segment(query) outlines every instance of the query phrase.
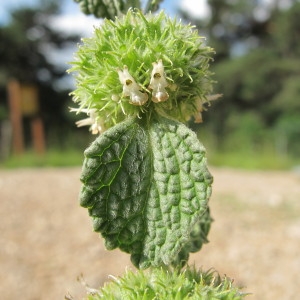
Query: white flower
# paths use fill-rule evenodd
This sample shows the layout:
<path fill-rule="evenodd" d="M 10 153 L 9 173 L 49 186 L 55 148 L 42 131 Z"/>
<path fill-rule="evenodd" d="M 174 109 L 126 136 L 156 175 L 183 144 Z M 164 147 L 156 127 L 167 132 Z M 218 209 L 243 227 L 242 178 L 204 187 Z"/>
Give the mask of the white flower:
<path fill-rule="evenodd" d="M 152 95 L 152 101 L 156 103 L 166 101 L 169 97 L 169 96 L 165 89 L 168 85 L 164 72 L 164 67 L 162 63 L 162 60 L 159 60 L 158 63 L 153 62 L 153 69 L 151 74 L 151 78 L 149 86 L 149 88 L 153 90 Z"/>
<path fill-rule="evenodd" d="M 206 102 L 205 100 L 204 102 L 201 98 L 197 97 L 195 102 L 197 111 L 194 115 L 194 123 L 202 123 L 203 121 L 202 116 L 202 112 L 207 109 L 203 106 L 204 103 L 208 103 L 210 106 L 210 101 L 213 101 L 218 99 L 223 96 L 221 95 L 223 94 L 216 94 L 212 95 L 209 95 L 208 94 Z"/>
<path fill-rule="evenodd" d="M 148 95 L 145 93 L 141 91 L 141 87 L 136 82 L 133 77 L 132 77 L 128 71 L 128 69 L 125 65 L 123 71 L 122 70 L 118 70 L 119 78 L 120 81 L 123 86 L 123 94 L 126 98 L 128 96 L 130 97 L 130 101 L 129 101 L 131 104 L 140 106 L 145 104 L 146 103 L 148 99 Z"/>
<path fill-rule="evenodd" d="M 102 133 L 105 129 L 102 121 L 100 121 L 97 117 L 96 109 L 81 109 L 71 108 L 71 111 L 74 111 L 78 113 L 82 112 L 86 113 L 89 117 L 78 121 L 75 123 L 77 126 L 78 127 L 86 126 L 90 126 L 90 131 L 94 134 Z"/>

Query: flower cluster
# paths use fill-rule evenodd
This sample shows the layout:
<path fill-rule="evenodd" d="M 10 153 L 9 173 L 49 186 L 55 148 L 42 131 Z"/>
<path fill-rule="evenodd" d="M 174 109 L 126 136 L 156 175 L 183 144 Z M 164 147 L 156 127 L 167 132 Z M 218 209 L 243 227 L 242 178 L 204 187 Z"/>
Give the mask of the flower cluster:
<path fill-rule="evenodd" d="M 113 21 L 105 19 L 100 28 L 95 28 L 94 37 L 84 39 L 78 50 L 72 63 L 73 67 L 69 71 L 74 73 L 76 80 L 76 89 L 72 94 L 75 102 L 79 104 L 79 108 L 73 110 L 77 112 L 85 112 L 89 115 L 89 119 L 78 123 L 78 125 L 89 124 L 94 133 L 103 131 L 131 116 L 155 112 L 183 122 L 193 118 L 197 122 L 201 121 L 201 113 L 204 103 L 208 101 L 212 88 L 211 74 L 208 69 L 213 50 L 204 44 L 204 38 L 199 36 L 193 26 L 184 24 L 176 19 L 172 19 L 163 12 L 156 15 L 152 14 L 143 15 L 140 11 L 129 10 L 127 14 Z"/>

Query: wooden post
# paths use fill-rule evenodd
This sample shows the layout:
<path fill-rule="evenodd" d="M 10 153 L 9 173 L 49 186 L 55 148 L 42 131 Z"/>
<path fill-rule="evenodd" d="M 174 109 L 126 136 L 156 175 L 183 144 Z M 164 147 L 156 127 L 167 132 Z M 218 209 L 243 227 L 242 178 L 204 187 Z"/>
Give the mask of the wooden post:
<path fill-rule="evenodd" d="M 44 154 L 45 150 L 45 142 L 44 129 L 42 120 L 39 116 L 39 99 L 37 86 L 33 84 L 21 84 L 21 101 L 22 115 L 29 118 L 30 122 L 31 132 L 31 136 L 33 144 L 34 149 L 37 154 Z"/>
<path fill-rule="evenodd" d="M 31 129 L 33 141 L 34 148 L 36 153 L 40 155 L 44 154 L 45 152 L 45 143 L 44 130 L 42 121 L 40 117 L 33 117 L 31 121 Z"/>
<path fill-rule="evenodd" d="M 12 144 L 13 152 L 16 154 L 22 154 L 24 151 L 23 128 L 22 120 L 21 105 L 21 92 L 20 85 L 18 81 L 14 79 L 11 79 L 8 83 L 7 89 L 8 93 L 9 104 L 10 110 L 10 118 L 12 126 Z"/>

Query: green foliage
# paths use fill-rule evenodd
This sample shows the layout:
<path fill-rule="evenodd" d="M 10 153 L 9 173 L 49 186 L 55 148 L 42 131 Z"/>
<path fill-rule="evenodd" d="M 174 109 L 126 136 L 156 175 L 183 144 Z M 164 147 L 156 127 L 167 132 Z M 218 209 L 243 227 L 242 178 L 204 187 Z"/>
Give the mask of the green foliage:
<path fill-rule="evenodd" d="M 0 104 L 0 121 L 3 120 L 7 119 L 8 117 L 8 112 L 5 106 Z"/>
<path fill-rule="evenodd" d="M 289 115 L 291 119 L 299 117 L 299 82 L 300 74 L 298 66 L 300 63 L 299 59 L 284 58 L 280 58 L 276 52 L 272 50 L 256 50 L 246 56 L 229 61 L 225 61 L 216 65 L 214 69 L 219 84 L 216 88 L 223 91 L 224 95 L 222 100 L 214 105 L 215 113 L 221 116 L 214 121 L 213 126 L 222 130 L 219 134 L 222 141 L 221 145 L 229 150 L 230 143 L 233 149 L 237 147 L 243 147 L 246 143 L 251 144 L 255 141 L 270 140 L 276 148 L 277 138 L 277 131 L 283 119 L 287 120 Z M 286 137 L 290 140 L 288 152 L 292 154 L 296 152 L 297 144 L 295 139 L 290 139 L 290 137 L 297 135 L 299 140 L 299 135 L 291 123 L 291 127 L 285 127 Z M 251 114 L 253 119 L 249 124 Z"/>
<path fill-rule="evenodd" d="M 198 251 L 205 242 L 210 226 L 211 219 L 207 209 L 207 203 L 211 193 L 212 178 L 206 167 L 205 151 L 195 134 L 182 124 L 153 114 L 149 120 L 145 114 L 142 119 L 136 118 L 130 119 L 115 126 L 102 134 L 85 152 L 86 157 L 83 168 L 81 179 L 84 184 L 80 198 L 82 206 L 87 207 L 94 223 L 94 229 L 102 234 L 105 239 L 106 247 L 112 249 L 118 247 L 122 250 L 131 254 L 131 259 L 134 265 L 140 268 L 174 264 L 176 265 L 187 262 L 189 253 Z"/>
<path fill-rule="evenodd" d="M 52 64 L 48 58 L 48 52 L 41 49 L 55 48 L 62 50 L 67 48 L 71 42 L 75 43 L 79 40 L 79 36 L 65 35 L 60 33 L 51 28 L 49 18 L 59 13 L 59 6 L 58 1 L 50 0 L 52 1 L 44 1 L 42 6 L 30 8 L 22 7 L 12 12 L 10 23 L 0 28 L 0 37 L 1 41 L 0 52 L 0 75 L 4 82 L 0 82 L 0 86 L 5 84 L 8 79 L 12 77 L 24 82 L 37 83 L 51 86 L 55 81 L 65 75 L 65 70 Z M 46 74 L 47 81 L 41 74 Z"/>
<path fill-rule="evenodd" d="M 245 139 L 249 138 L 248 145 L 253 145 L 253 139 L 260 140 L 265 139 L 269 146 L 271 156 L 277 161 L 282 159 L 282 148 L 286 147 L 285 152 L 291 159 L 299 157 L 299 135 L 296 129 L 292 130 L 293 125 L 297 127 L 296 118 L 300 119 L 299 100 L 299 94 L 300 62 L 299 58 L 300 40 L 299 35 L 300 21 L 299 17 L 300 9 L 300 1 L 292 1 L 290 7 L 282 9 L 279 3 L 275 1 L 273 6 L 265 9 L 267 13 L 264 20 L 260 19 L 257 12 L 261 11 L 261 1 L 226 1 L 210 0 L 211 16 L 208 20 L 196 20 L 199 29 L 207 35 L 210 45 L 216 49 L 215 61 L 212 67 L 216 80 L 215 91 L 223 94 L 222 100 L 215 103 L 213 107 L 213 114 L 205 116 L 205 126 L 215 137 L 216 142 L 215 146 L 223 151 L 229 151 L 233 148 L 235 152 L 241 152 L 238 148 L 244 148 Z M 256 114 L 260 128 L 255 138 L 252 129 L 248 132 L 242 119 L 249 117 L 248 113 Z M 234 129 L 232 125 L 233 113 L 240 122 Z M 258 146 L 256 156 L 259 161 L 259 154 L 261 150 Z M 290 126 L 281 125 L 286 122 L 290 122 Z M 224 156 L 223 164 L 228 164 Z M 222 151 L 218 156 L 218 161 L 221 157 Z M 275 162 L 273 167 L 279 165 Z"/>
<path fill-rule="evenodd" d="M 300 24 L 299 20 L 300 6 L 300 1 L 293 1 L 293 5 L 289 9 L 282 11 L 275 16 L 274 23 L 274 27 L 272 30 L 272 37 L 273 43 L 281 54 L 286 57 L 295 57 L 299 58 L 300 52 Z"/>
<path fill-rule="evenodd" d="M 282 112 L 285 114 L 293 114 L 296 112 L 300 112 L 300 101 L 298 101 L 300 93 L 300 71 L 299 74 L 296 74 L 292 76 L 287 76 L 283 82 L 282 87 L 282 88 L 279 93 L 276 94 L 273 99 L 273 107 L 274 111 L 278 112 Z M 295 63 L 297 63 L 296 60 Z"/>
<path fill-rule="evenodd" d="M 52 55 L 48 54 L 54 50 L 60 54 L 69 49 L 79 41 L 79 37 L 60 32 L 53 28 L 50 21 L 53 18 L 60 12 L 60 7 L 61 1 L 55 0 L 50 0 L 46 1 L 39 1 L 38 6 L 20 7 L 11 12 L 11 20 L 6 24 L 0 25 L 0 123 L 2 119 L 9 119 L 9 114 L 7 86 L 8 80 L 12 78 L 16 79 L 22 84 L 27 84 L 32 85 L 37 89 L 39 100 L 39 114 L 44 124 L 46 142 L 50 144 L 50 148 L 54 146 L 50 136 L 55 132 L 59 132 L 59 137 L 55 140 L 65 141 L 72 124 L 69 120 L 69 111 L 67 116 L 64 110 L 71 104 L 71 99 L 68 94 L 71 87 L 67 85 L 63 86 L 67 89 L 59 92 L 56 86 L 61 85 L 61 81 L 66 74 L 65 69 L 65 65 L 58 65 L 51 60 Z M 28 119 L 23 118 L 25 144 L 29 146 L 29 130 Z M 35 165 L 36 163 L 35 159 L 30 159 L 26 164 L 25 159 L 21 163 L 28 165 L 30 160 Z M 10 161 L 16 160 L 13 156 Z"/>
<path fill-rule="evenodd" d="M 212 271 L 203 272 L 190 268 L 180 272 L 179 271 L 171 272 L 161 268 L 157 268 L 146 272 L 139 271 L 134 273 L 128 270 L 124 276 L 117 278 L 113 281 L 107 284 L 97 292 L 92 293 L 87 299 L 92 300 L 98 300 L 102 299 L 111 300 L 122 300 L 120 299 L 136 300 L 140 299 L 147 300 L 153 300 L 157 299 L 164 300 L 206 300 L 211 299 L 234 300 L 240 300 L 245 298 L 246 294 L 242 293 L 238 288 L 234 287 L 231 280 L 227 278 L 221 278 L 216 272 Z"/>
<path fill-rule="evenodd" d="M 42 155 L 38 155 L 32 151 L 28 151 L 21 155 L 13 155 L 4 161 L 0 161 L 0 168 L 24 168 L 47 167 L 64 167 L 77 166 L 77 167 L 81 164 L 83 160 L 83 156 L 81 151 L 75 149 L 61 150 L 56 149 L 48 149 L 46 153 Z"/>
<path fill-rule="evenodd" d="M 273 149 L 267 142 L 262 149 L 255 151 L 243 148 L 239 150 L 239 152 L 234 151 L 230 151 L 226 149 L 222 151 L 210 151 L 209 156 L 209 160 L 212 165 L 219 167 L 227 167 L 240 169 L 255 170 L 289 170 L 300 163 L 300 160 L 286 155 L 286 151 L 285 147 L 282 151 L 285 156 L 279 155 L 278 150 Z"/>

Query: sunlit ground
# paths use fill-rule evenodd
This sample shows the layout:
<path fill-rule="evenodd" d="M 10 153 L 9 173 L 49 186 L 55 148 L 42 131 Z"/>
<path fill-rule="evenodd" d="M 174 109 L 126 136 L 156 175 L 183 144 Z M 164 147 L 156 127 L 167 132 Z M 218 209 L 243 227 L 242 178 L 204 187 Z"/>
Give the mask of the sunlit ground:
<path fill-rule="evenodd" d="M 80 167 L 66 168 L 29 168 L 0 170 L 0 196 L 1 200 L 0 223 L 1 236 L 0 261 L 1 267 L 0 278 L 1 282 L 0 289 L 1 299 L 21 299 L 25 300 L 40 299 L 46 300 L 63 299 L 65 294 L 70 293 L 76 299 L 81 299 L 86 293 L 85 288 L 76 280 L 82 273 L 89 286 L 97 288 L 109 279 L 109 275 L 117 276 L 132 266 L 128 255 L 117 251 L 106 251 L 103 246 L 103 241 L 92 230 L 91 221 L 86 210 L 80 207 L 78 202 Z M 224 275 L 234 279 L 235 284 L 244 287 L 244 291 L 254 293 L 248 298 L 266 300 L 283 299 L 292 300 L 297 298 L 300 292 L 297 280 L 300 267 L 299 245 L 300 241 L 300 220 L 299 216 L 300 176 L 290 171 L 246 171 L 229 168 L 210 167 L 211 172 L 214 176 L 213 194 L 210 203 L 214 221 L 209 237 L 210 243 L 204 246 L 200 252 L 191 256 L 190 263 L 205 269 L 214 268 Z"/>

